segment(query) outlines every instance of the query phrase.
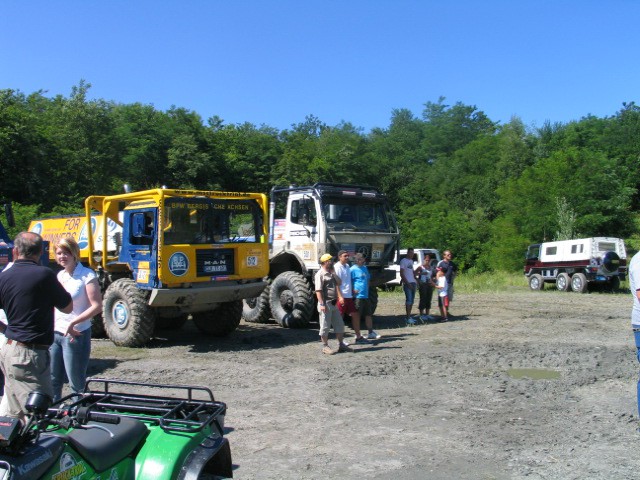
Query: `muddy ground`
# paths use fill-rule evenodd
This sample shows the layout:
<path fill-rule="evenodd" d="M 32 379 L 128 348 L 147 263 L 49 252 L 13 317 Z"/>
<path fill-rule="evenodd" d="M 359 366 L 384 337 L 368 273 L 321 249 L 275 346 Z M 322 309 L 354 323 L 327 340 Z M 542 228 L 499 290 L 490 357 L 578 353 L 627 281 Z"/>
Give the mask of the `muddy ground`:
<path fill-rule="evenodd" d="M 227 434 L 232 446 L 235 479 L 388 479 L 640 479 L 635 388 L 638 370 L 629 320 L 632 300 L 630 294 L 533 292 L 524 287 L 497 294 L 457 294 L 451 309 L 456 321 L 406 327 L 402 321 L 403 297 L 401 293 L 382 294 L 374 326 L 384 336 L 373 346 L 356 346 L 356 352 L 322 356 L 316 330 L 287 330 L 275 325 L 242 324 L 235 333 L 224 339 L 204 339 L 191 323 L 144 349 L 119 349 L 106 340 L 94 340 L 90 374 L 112 378 L 200 384 L 212 387 L 218 399 L 228 403 Z"/>

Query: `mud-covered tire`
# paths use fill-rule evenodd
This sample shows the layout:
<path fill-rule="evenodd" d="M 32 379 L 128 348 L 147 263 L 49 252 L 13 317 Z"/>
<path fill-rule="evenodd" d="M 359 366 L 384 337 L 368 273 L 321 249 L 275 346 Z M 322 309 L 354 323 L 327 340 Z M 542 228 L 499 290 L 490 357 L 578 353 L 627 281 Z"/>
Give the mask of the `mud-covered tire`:
<path fill-rule="evenodd" d="M 210 336 L 221 337 L 228 335 L 237 329 L 240 323 L 242 315 L 242 300 L 222 303 L 219 307 L 211 311 L 192 313 L 193 321 L 197 328 L 203 333 Z"/>
<path fill-rule="evenodd" d="M 242 318 L 247 322 L 252 323 L 258 323 L 262 324 L 269 323 L 271 318 L 271 311 L 269 303 L 269 297 L 271 285 L 271 281 L 269 280 L 265 288 L 259 296 L 246 299 L 243 300 Z"/>
<path fill-rule="evenodd" d="M 103 322 L 108 337 L 116 346 L 137 347 L 147 344 L 152 337 L 155 327 L 156 318 L 155 313 L 148 305 L 146 292 L 137 287 L 132 279 L 125 278 L 114 281 L 106 290 L 103 301 Z"/>
<path fill-rule="evenodd" d="M 156 330 L 177 330 L 181 329 L 188 320 L 189 314 L 182 314 L 175 317 L 156 317 Z"/>
<path fill-rule="evenodd" d="M 587 293 L 588 287 L 587 280 L 585 275 L 581 273 L 575 273 L 571 278 L 571 287 L 574 292 L 579 293 Z"/>
<path fill-rule="evenodd" d="M 539 274 L 532 274 L 529 278 L 529 286 L 531 290 L 537 291 L 539 290 L 543 290 L 544 286 L 544 284 L 543 277 Z"/>
<path fill-rule="evenodd" d="M 314 304 L 313 295 L 309 284 L 305 278 L 301 274 L 294 272 L 284 272 L 274 279 L 270 289 L 269 302 L 272 315 L 276 322 L 284 327 L 293 328 L 303 328 L 307 327 L 312 316 Z"/>
<path fill-rule="evenodd" d="M 568 274 L 563 272 L 563 273 L 558 274 L 558 275 L 556 279 L 556 287 L 558 291 L 562 291 L 564 292 L 568 291 L 570 286 L 571 282 L 570 278 Z"/>
<path fill-rule="evenodd" d="M 91 319 L 91 338 L 106 338 L 107 336 L 106 331 L 104 325 L 103 318 L 102 314 L 98 314 Z"/>

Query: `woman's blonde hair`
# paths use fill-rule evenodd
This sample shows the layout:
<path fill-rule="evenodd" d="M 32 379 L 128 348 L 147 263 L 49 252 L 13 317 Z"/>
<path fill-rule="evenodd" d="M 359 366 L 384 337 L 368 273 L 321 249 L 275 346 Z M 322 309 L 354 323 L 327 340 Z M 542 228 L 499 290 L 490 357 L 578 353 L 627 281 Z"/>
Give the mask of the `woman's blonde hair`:
<path fill-rule="evenodd" d="M 64 237 L 58 240 L 55 244 L 54 248 L 56 249 L 61 248 L 69 252 L 73 256 L 75 261 L 79 263 L 80 255 L 80 250 L 79 246 L 77 242 L 74 238 L 69 236 L 70 237 Z"/>

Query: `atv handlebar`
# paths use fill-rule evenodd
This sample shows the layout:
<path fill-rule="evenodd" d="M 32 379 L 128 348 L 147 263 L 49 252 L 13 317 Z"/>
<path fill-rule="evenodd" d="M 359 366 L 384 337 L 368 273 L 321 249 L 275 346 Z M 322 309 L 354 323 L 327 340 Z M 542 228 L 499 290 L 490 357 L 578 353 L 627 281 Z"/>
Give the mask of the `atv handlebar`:
<path fill-rule="evenodd" d="M 89 421 L 112 424 L 119 424 L 121 420 L 120 416 L 98 412 L 93 412 L 89 410 L 89 407 L 81 407 L 77 409 L 76 418 L 79 424 L 85 424 Z"/>

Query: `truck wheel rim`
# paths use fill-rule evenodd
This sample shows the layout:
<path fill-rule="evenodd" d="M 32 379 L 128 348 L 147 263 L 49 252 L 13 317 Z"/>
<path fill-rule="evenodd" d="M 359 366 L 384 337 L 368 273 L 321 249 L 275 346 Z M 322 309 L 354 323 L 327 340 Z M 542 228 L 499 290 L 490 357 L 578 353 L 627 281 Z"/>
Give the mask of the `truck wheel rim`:
<path fill-rule="evenodd" d="M 122 301 L 117 301 L 112 310 L 113 314 L 113 318 L 120 329 L 124 329 L 128 323 L 128 309 L 126 304 Z"/>

